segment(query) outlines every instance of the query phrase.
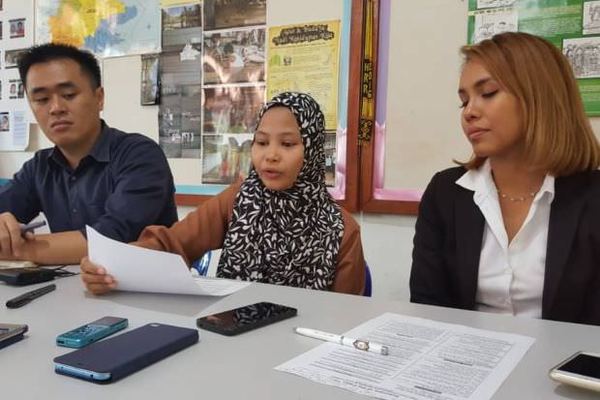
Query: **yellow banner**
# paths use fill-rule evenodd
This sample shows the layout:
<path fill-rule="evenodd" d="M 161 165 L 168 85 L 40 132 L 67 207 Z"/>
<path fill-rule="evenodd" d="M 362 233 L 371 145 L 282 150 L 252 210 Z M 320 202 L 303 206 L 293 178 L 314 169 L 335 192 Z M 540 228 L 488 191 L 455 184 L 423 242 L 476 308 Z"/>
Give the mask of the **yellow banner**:
<path fill-rule="evenodd" d="M 197 4 L 201 2 L 197 0 L 160 0 L 160 4 L 161 8 L 167 8 L 173 6 L 185 5 L 192 4 Z"/>
<path fill-rule="evenodd" d="M 337 125 L 338 86 L 339 70 L 339 21 L 327 21 L 274 27 L 269 28 L 268 50 L 267 93 L 268 99 L 283 91 L 294 91 L 310 93 L 320 105 L 325 117 L 325 125 L 327 130 L 335 130 Z"/>

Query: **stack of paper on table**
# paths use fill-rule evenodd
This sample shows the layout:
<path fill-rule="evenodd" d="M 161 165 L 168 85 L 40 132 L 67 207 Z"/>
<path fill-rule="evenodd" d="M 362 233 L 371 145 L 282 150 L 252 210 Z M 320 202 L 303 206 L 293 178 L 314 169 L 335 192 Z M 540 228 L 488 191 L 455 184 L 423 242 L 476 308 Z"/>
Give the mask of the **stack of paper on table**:
<path fill-rule="evenodd" d="M 231 294 L 249 285 L 251 282 L 202 277 L 194 278 L 180 255 L 148 249 L 119 242 L 102 235 L 87 225 L 88 255 L 90 260 L 106 269 L 108 273 L 114 277 L 118 283 L 117 290 L 147 292 L 220 296 Z"/>

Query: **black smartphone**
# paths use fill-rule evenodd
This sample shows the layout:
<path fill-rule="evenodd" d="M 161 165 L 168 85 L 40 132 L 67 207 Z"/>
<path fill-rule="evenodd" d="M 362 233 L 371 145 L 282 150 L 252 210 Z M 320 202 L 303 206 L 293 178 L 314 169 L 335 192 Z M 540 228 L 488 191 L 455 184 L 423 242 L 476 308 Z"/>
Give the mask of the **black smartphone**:
<path fill-rule="evenodd" d="M 274 323 L 297 315 L 297 309 L 283 305 L 266 302 L 261 302 L 203 317 L 197 319 L 197 327 L 228 336 L 232 336 Z"/>

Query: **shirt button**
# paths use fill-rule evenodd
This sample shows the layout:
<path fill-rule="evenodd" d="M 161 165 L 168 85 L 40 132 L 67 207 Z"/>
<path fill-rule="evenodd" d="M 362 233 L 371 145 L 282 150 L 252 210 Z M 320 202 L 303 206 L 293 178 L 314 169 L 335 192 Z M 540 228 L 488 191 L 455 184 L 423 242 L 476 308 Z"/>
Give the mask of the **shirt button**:
<path fill-rule="evenodd" d="M 75 176 L 71 176 L 70 179 L 71 181 L 75 181 L 76 179 L 76 177 Z"/>
<path fill-rule="evenodd" d="M 73 213 L 77 213 L 77 209 L 75 208 L 73 209 L 72 210 Z"/>

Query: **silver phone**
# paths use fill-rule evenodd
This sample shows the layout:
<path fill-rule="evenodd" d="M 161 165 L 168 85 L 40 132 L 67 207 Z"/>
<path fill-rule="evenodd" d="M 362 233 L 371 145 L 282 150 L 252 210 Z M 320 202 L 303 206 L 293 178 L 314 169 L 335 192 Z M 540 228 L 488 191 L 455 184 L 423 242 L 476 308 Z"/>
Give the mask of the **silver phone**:
<path fill-rule="evenodd" d="M 595 391 L 600 391 L 600 354 L 580 351 L 574 354 L 554 367 L 549 372 L 550 378 L 556 381 L 567 384 Z"/>
<path fill-rule="evenodd" d="M 10 324 L 0 323 L 0 348 L 5 347 L 22 339 L 23 339 L 24 335 L 28 330 L 28 326 L 24 324 Z"/>

